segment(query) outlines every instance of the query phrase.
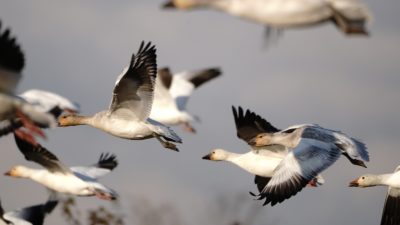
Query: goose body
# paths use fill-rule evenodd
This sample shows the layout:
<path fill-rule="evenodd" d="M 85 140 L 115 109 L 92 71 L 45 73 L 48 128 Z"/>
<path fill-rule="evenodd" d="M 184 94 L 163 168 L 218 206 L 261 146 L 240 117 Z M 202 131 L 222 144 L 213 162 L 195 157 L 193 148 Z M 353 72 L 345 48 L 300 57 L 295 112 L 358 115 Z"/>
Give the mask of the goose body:
<path fill-rule="evenodd" d="M 230 162 L 238 166 L 244 170 L 252 174 L 264 177 L 272 177 L 275 169 L 283 159 L 283 156 L 276 154 L 265 154 L 258 152 L 252 150 L 246 153 L 242 154 L 235 153 L 231 152 L 221 149 L 215 149 L 208 155 L 202 158 L 205 159 L 214 160 L 218 160 Z M 268 150 L 264 150 L 262 151 L 268 152 Z"/>
<path fill-rule="evenodd" d="M 90 125 L 106 132 L 117 137 L 133 140 L 140 140 L 144 139 L 153 138 L 155 133 L 164 133 L 168 138 L 170 135 L 167 133 L 174 132 L 162 124 L 148 118 L 145 122 L 139 123 L 138 122 L 122 118 L 118 116 L 113 115 L 106 111 L 103 111 L 96 114 L 90 118 L 83 118 L 84 123 Z M 171 139 L 176 137 L 172 136 Z"/>
<path fill-rule="evenodd" d="M 342 30 L 345 34 L 368 34 L 364 27 L 365 23 L 370 19 L 370 14 L 367 8 L 360 1 L 354 0 L 172 0 L 164 4 L 164 7 L 184 9 L 203 8 L 207 7 L 223 11 L 235 16 L 276 28 L 286 28 L 306 26 L 322 23 L 327 21 L 331 21 Z"/>
<path fill-rule="evenodd" d="M 388 191 L 387 193 L 381 220 L 381 225 L 396 225 L 400 224 L 400 166 L 398 166 L 393 173 L 383 174 L 378 175 L 372 174 L 365 174 L 354 180 L 348 185 L 351 187 L 360 187 L 383 186 L 388 186 Z"/>
<path fill-rule="evenodd" d="M 27 178 L 39 183 L 52 190 L 57 192 L 80 196 L 96 196 L 102 199 L 109 200 L 113 200 L 117 198 L 117 193 L 111 189 L 98 182 L 97 179 L 102 176 L 112 171 L 118 164 L 114 155 L 102 154 L 99 160 L 95 165 L 87 167 L 73 167 L 69 168 L 62 164 L 55 155 L 40 145 L 35 146 L 27 142 L 15 135 L 16 143 L 19 149 L 26 159 L 42 165 L 46 169 L 35 169 L 22 166 L 15 166 L 4 174 L 9 176 L 16 177 Z"/>
<path fill-rule="evenodd" d="M 115 85 L 111 104 L 108 110 L 99 112 L 92 116 L 83 116 L 75 114 L 64 115 L 59 118 L 59 126 L 65 126 L 88 125 L 99 129 L 117 137 L 134 140 L 139 140 L 151 138 L 155 138 L 166 148 L 178 151 L 177 147 L 172 142 L 179 143 L 183 142 L 173 130 L 159 122 L 153 120 L 149 117 L 153 101 L 153 94 L 157 68 L 156 59 L 156 51 L 155 46 L 150 43 L 146 44 L 142 43 L 137 54 L 133 54 L 131 60 L 130 64 L 118 77 Z"/>

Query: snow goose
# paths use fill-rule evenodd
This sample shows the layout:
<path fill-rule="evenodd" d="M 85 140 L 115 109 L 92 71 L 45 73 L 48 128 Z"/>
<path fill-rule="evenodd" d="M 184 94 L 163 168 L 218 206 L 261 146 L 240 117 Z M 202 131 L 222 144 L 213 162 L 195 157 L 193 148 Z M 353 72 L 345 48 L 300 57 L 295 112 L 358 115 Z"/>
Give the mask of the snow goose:
<path fill-rule="evenodd" d="M 172 142 L 182 143 L 180 137 L 168 127 L 150 118 L 148 118 L 152 107 L 154 86 L 157 71 L 156 58 L 156 49 L 150 42 L 146 45 L 142 41 L 137 55 L 133 54 L 129 67 L 124 70 L 117 79 L 113 93 L 112 102 L 108 110 L 102 111 L 92 116 L 83 116 L 75 114 L 66 115 L 59 117 L 59 126 L 89 125 L 102 130 L 112 135 L 122 138 L 136 140 L 155 138 L 166 148 L 178 151 L 177 147 Z"/>
<path fill-rule="evenodd" d="M 237 111 L 235 107 L 232 107 L 238 137 L 246 142 L 250 145 L 251 149 L 250 151 L 244 154 L 239 154 L 220 149 L 215 149 L 210 153 L 202 158 L 202 159 L 217 161 L 227 161 L 236 165 L 250 173 L 255 175 L 254 181 L 260 193 L 265 186 L 274 175 L 277 167 L 286 156 L 288 153 L 288 148 L 284 146 L 280 145 L 257 147 L 249 142 L 260 133 L 269 132 L 277 132 L 279 130 L 257 114 L 248 110 L 244 113 L 243 109 L 240 106 Z M 322 177 L 318 175 L 315 179 L 309 181 L 310 186 L 316 186 L 324 182 Z"/>
<path fill-rule="evenodd" d="M 36 139 L 32 136 L 37 135 L 45 137 L 44 133 L 33 123 L 37 122 L 52 127 L 56 126 L 56 121 L 49 114 L 38 111 L 30 104 L 19 97 L 14 95 L 15 89 L 20 79 L 25 63 L 24 55 L 20 47 L 15 38 L 10 36 L 10 31 L 8 28 L 1 32 L 1 21 L 0 24 L 0 102 L 0 121 L 13 120 L 11 119 L 19 118 L 25 129 L 20 129 L 16 131 L 17 135 L 29 141 L 34 144 L 36 144 Z"/>
<path fill-rule="evenodd" d="M 0 220 L 0 224 L 19 225 L 43 225 L 44 221 L 46 215 L 51 213 L 58 204 L 58 200 L 52 194 L 46 203 L 27 207 L 19 209 L 12 211 L 6 212 L 5 213 L 0 203 L 0 213 L 1 217 Z"/>
<path fill-rule="evenodd" d="M 175 125 L 182 124 L 185 131 L 194 133 L 195 130 L 190 123 L 196 118 L 186 111 L 187 101 L 194 90 L 204 83 L 217 77 L 221 74 L 220 68 L 210 68 L 194 71 L 185 71 L 172 75 L 169 68 L 161 68 L 158 72 L 156 83 L 153 105 L 150 116 L 153 119 L 167 125 Z"/>
<path fill-rule="evenodd" d="M 393 173 L 377 175 L 369 174 L 363 175 L 353 181 L 348 185 L 351 187 L 360 187 L 383 186 L 388 186 L 388 190 L 382 215 L 381 225 L 400 225 L 400 166 L 398 166 Z"/>
<path fill-rule="evenodd" d="M 27 91 L 26 91 L 19 95 L 22 98 L 29 103 L 35 106 L 39 110 L 43 112 L 49 112 L 57 118 L 64 112 L 67 113 L 77 113 L 80 111 L 80 107 L 78 103 L 72 101 L 67 98 L 55 93 L 48 91 L 36 89 L 32 89 Z"/>
<path fill-rule="evenodd" d="M 266 26 L 281 29 L 281 28 L 302 27 L 323 23 L 328 21 L 334 24 L 346 34 L 368 34 L 364 26 L 367 21 L 370 20 L 370 14 L 366 6 L 357 0 L 250 0 L 170 0 L 163 5 L 164 8 L 176 8 L 185 10 L 197 8 L 213 8 L 248 20 L 266 25 Z"/>
<path fill-rule="evenodd" d="M 34 107 L 36 111 L 48 114 L 54 117 L 55 121 L 62 113 L 77 113 L 81 110 L 77 103 L 73 102 L 66 98 L 55 93 L 47 91 L 35 89 L 30 90 L 26 91 L 19 95 L 20 97 Z M 14 131 L 22 127 L 23 126 L 22 122 L 20 118 L 13 118 L 15 119 L 5 120 L 0 122 L 0 137 Z M 48 128 L 49 124 L 45 123 L 41 125 L 40 121 L 36 121 L 34 124 L 42 128 Z"/>
<path fill-rule="evenodd" d="M 319 173 L 326 169 L 331 165 L 343 154 L 352 164 L 365 167 L 364 161 L 369 161 L 369 156 L 366 147 L 363 143 L 340 132 L 323 128 L 317 125 L 309 124 L 291 126 L 284 130 L 276 132 L 268 132 L 259 134 L 250 141 L 250 144 L 259 147 L 280 145 L 289 149 L 289 152 L 275 170 L 274 175 L 259 195 L 260 199 L 265 199 L 265 204 L 271 203 L 271 205 L 279 203 L 301 191 L 304 186 Z"/>
<path fill-rule="evenodd" d="M 68 168 L 52 153 L 39 144 L 35 146 L 16 136 L 15 137 L 16 143 L 19 149 L 26 159 L 38 163 L 47 169 L 35 169 L 22 166 L 15 166 L 7 172 L 4 175 L 20 178 L 27 178 L 39 183 L 52 190 L 57 192 L 81 196 L 95 196 L 101 199 L 108 200 L 115 200 L 117 197 L 117 193 L 111 189 L 97 182 L 98 178 L 112 171 L 118 164 L 115 155 L 102 154 L 97 164 L 87 167 L 74 167 Z"/>

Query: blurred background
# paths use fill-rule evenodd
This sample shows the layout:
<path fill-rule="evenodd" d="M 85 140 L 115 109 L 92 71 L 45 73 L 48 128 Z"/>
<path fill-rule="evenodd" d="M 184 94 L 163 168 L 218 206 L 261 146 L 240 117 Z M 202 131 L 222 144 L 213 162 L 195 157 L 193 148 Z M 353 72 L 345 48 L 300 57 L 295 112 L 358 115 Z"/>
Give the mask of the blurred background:
<path fill-rule="evenodd" d="M 400 132 L 400 2 L 396 0 L 365 1 L 375 17 L 369 26 L 370 37 L 346 37 L 331 24 L 304 29 L 286 30 L 278 41 L 265 47 L 264 27 L 213 10 L 202 10 L 190 12 L 160 10 L 161 0 L 108 1 L 48 0 L 26 1 L 12 1 L 0 0 L 0 18 L 3 25 L 11 28 L 25 52 L 27 65 L 24 71 L 24 77 L 18 88 L 20 92 L 32 88 L 38 88 L 56 92 L 80 103 L 84 114 L 91 114 L 108 107 L 116 77 L 129 62 L 132 53 L 136 52 L 142 40 L 151 41 L 157 46 L 158 66 L 170 66 L 172 71 L 218 66 L 222 69 L 223 75 L 197 90 L 188 103 L 188 110 L 201 118 L 201 123 L 195 124 L 197 135 L 186 133 L 179 127 L 173 128 L 184 140 L 179 153 L 163 149 L 156 140 L 130 141 L 116 138 L 95 129 L 83 126 L 47 130 L 48 140 L 42 144 L 53 152 L 67 165 L 88 165 L 96 162 L 101 152 L 116 153 L 120 164 L 114 172 L 102 179 L 103 183 L 119 192 L 120 202 L 112 203 L 93 198 L 76 198 L 76 206 L 82 221 L 86 220 L 86 211 L 100 207 L 110 209 L 123 218 L 126 224 L 146 224 L 140 219 L 148 215 L 161 215 L 167 207 L 167 218 L 153 221 L 147 224 L 253 224 L 262 225 L 275 224 L 294 225 L 379 224 L 386 191 L 385 187 L 359 189 L 347 187 L 349 182 L 363 173 L 391 173 L 400 162 L 399 152 Z M 367 169 L 353 166 L 344 157 L 323 173 L 326 182 L 321 188 L 307 188 L 281 205 L 261 207 L 262 202 L 254 201 L 247 191 L 254 191 L 253 176 L 230 164 L 200 160 L 202 156 L 217 147 L 240 153 L 248 151 L 249 147 L 237 138 L 231 109 L 233 105 L 251 109 L 279 128 L 302 123 L 316 123 L 328 128 L 340 130 L 364 141 L 369 148 L 371 159 Z M 43 202 L 47 199 L 47 192 L 43 187 L 29 180 L 0 177 L 0 195 L 4 208 L 9 210 Z M 38 166 L 24 160 L 16 147 L 13 139 L 10 135 L 0 139 L 1 155 L 0 173 L 16 164 Z M 46 220 L 45 224 L 67 224 L 59 206 Z"/>

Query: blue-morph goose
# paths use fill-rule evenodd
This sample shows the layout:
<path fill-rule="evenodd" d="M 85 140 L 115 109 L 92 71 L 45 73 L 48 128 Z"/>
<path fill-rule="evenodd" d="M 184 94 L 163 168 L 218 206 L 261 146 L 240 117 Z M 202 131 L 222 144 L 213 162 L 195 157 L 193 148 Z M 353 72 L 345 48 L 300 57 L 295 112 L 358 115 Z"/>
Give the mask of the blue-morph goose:
<path fill-rule="evenodd" d="M 37 143 L 34 137 L 34 134 L 45 138 L 45 134 L 34 124 L 37 123 L 44 124 L 47 126 L 52 127 L 56 126 L 56 121 L 52 116 L 47 113 L 39 111 L 33 106 L 21 98 L 15 95 L 15 90 L 18 83 L 21 78 L 25 62 L 24 54 L 15 38 L 11 36 L 10 29 L 2 30 L 1 21 L 0 22 L 0 122 L 10 120 L 19 119 L 23 125 L 23 129 L 16 130 L 17 135 L 29 141 L 33 144 Z"/>
<path fill-rule="evenodd" d="M 385 204 L 383 210 L 381 221 L 381 225 L 400 225 L 400 166 L 398 166 L 393 173 L 383 174 L 378 175 L 370 174 L 366 174 L 361 176 L 353 181 L 348 185 L 351 187 L 361 187 L 384 186 L 388 186 L 388 191 L 386 197 Z"/>
<path fill-rule="evenodd" d="M 170 0 L 163 5 L 164 8 L 176 8 L 184 10 L 199 8 L 213 8 L 247 20 L 265 25 L 265 26 L 279 29 L 297 27 L 304 27 L 323 23 L 330 22 L 337 26 L 344 34 L 360 34 L 364 35 L 368 34 L 365 28 L 365 23 L 370 20 L 370 14 L 366 6 L 357 0 Z"/>
<path fill-rule="evenodd" d="M 41 112 L 46 113 L 54 117 L 54 120 L 58 119 L 59 116 L 64 113 L 78 113 L 80 110 L 80 106 L 76 103 L 62 96 L 52 92 L 43 90 L 35 89 L 27 90 L 18 96 L 33 106 L 37 111 Z M 17 118 L 8 120 L 4 120 L 0 122 L 0 136 L 2 136 L 12 132 L 22 127 L 23 125 L 21 119 Z M 48 124 L 41 124 L 37 122 L 34 124 L 42 128 L 48 128 Z"/>
<path fill-rule="evenodd" d="M 46 215 L 51 213 L 58 204 L 58 200 L 55 195 L 51 195 L 46 203 L 27 207 L 7 212 L 5 212 L 0 203 L 0 225 L 43 225 L 44 221 Z"/>
<path fill-rule="evenodd" d="M 191 71 L 183 71 L 173 75 L 167 67 L 159 70 L 157 75 L 155 91 L 153 105 L 150 116 L 153 119 L 167 125 L 177 125 L 181 124 L 186 131 L 194 133 L 196 131 L 191 124 L 196 118 L 196 116 L 191 115 L 186 109 L 187 102 L 193 91 L 201 85 L 219 76 L 221 72 L 219 68 L 209 68 Z"/>
<path fill-rule="evenodd" d="M 115 200 L 118 196 L 115 191 L 98 182 L 97 179 L 111 172 L 118 164 L 115 155 L 102 154 L 98 162 L 92 166 L 82 167 L 73 167 L 69 168 L 59 161 L 57 157 L 39 144 L 36 147 L 15 135 L 15 140 L 18 147 L 21 152 L 25 157 L 26 160 L 32 161 L 42 165 L 46 169 L 35 169 L 22 166 L 15 166 L 5 173 L 5 175 L 20 178 L 28 178 L 43 185 L 53 191 L 63 193 L 80 196 L 95 196 L 101 199 L 108 200 Z"/>
<path fill-rule="evenodd" d="M 269 132 L 275 132 L 280 131 L 264 119 L 250 110 L 243 111 L 241 107 L 238 108 L 232 107 L 238 137 L 250 145 L 251 149 L 249 152 L 242 154 L 235 153 L 220 149 L 215 149 L 210 153 L 202 158 L 202 159 L 217 161 L 227 161 L 236 165 L 250 173 L 255 175 L 254 181 L 260 193 L 265 186 L 274 175 L 275 170 L 288 153 L 288 149 L 285 146 L 279 145 L 263 147 L 257 147 L 250 143 L 253 138 L 262 133 Z M 316 176 L 315 179 L 310 180 L 310 186 L 315 186 L 320 185 L 324 182 L 322 176 Z"/>
<path fill-rule="evenodd" d="M 114 90 L 111 104 L 108 110 L 99 112 L 92 116 L 83 116 L 75 114 L 66 115 L 59 117 L 59 126 L 89 125 L 102 130 L 117 137 L 134 140 L 139 140 L 151 138 L 155 138 L 166 148 L 178 151 L 177 147 L 171 142 L 182 143 L 181 139 L 173 130 L 157 121 L 153 120 L 149 117 L 152 105 L 155 82 L 157 72 L 156 55 L 156 49 L 150 42 L 146 44 L 142 42 L 136 55 L 133 53 L 129 67 L 124 70 L 117 79 Z"/>
<path fill-rule="evenodd" d="M 352 164 L 365 167 L 364 161 L 369 161 L 369 156 L 365 144 L 338 131 L 323 128 L 317 125 L 309 124 L 291 126 L 285 130 L 274 132 L 267 132 L 258 135 L 249 142 L 257 147 L 279 145 L 288 148 L 289 152 L 275 170 L 274 175 L 259 195 L 259 199 L 265 199 L 264 205 L 270 203 L 273 205 L 280 203 L 301 191 L 304 186 L 319 173 L 323 171 L 333 164 L 343 153 Z"/>

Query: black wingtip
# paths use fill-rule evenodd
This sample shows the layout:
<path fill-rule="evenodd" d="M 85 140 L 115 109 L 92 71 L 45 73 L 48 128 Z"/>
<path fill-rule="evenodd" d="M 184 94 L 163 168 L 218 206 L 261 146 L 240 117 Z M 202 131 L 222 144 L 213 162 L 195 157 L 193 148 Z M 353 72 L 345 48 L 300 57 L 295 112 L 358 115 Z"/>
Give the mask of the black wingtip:
<path fill-rule="evenodd" d="M 19 45 L 16 41 L 15 37 L 11 37 L 11 32 L 9 28 L 6 28 L 3 33 L 0 25 L 0 63 L 3 68 L 11 70 L 20 73 L 24 67 L 25 63 L 25 58 L 23 53 Z"/>
<path fill-rule="evenodd" d="M 118 163 L 117 158 L 116 160 L 116 155 L 109 153 L 102 153 L 100 156 L 99 160 L 97 164 L 97 167 L 107 169 L 112 170 L 117 167 Z"/>

